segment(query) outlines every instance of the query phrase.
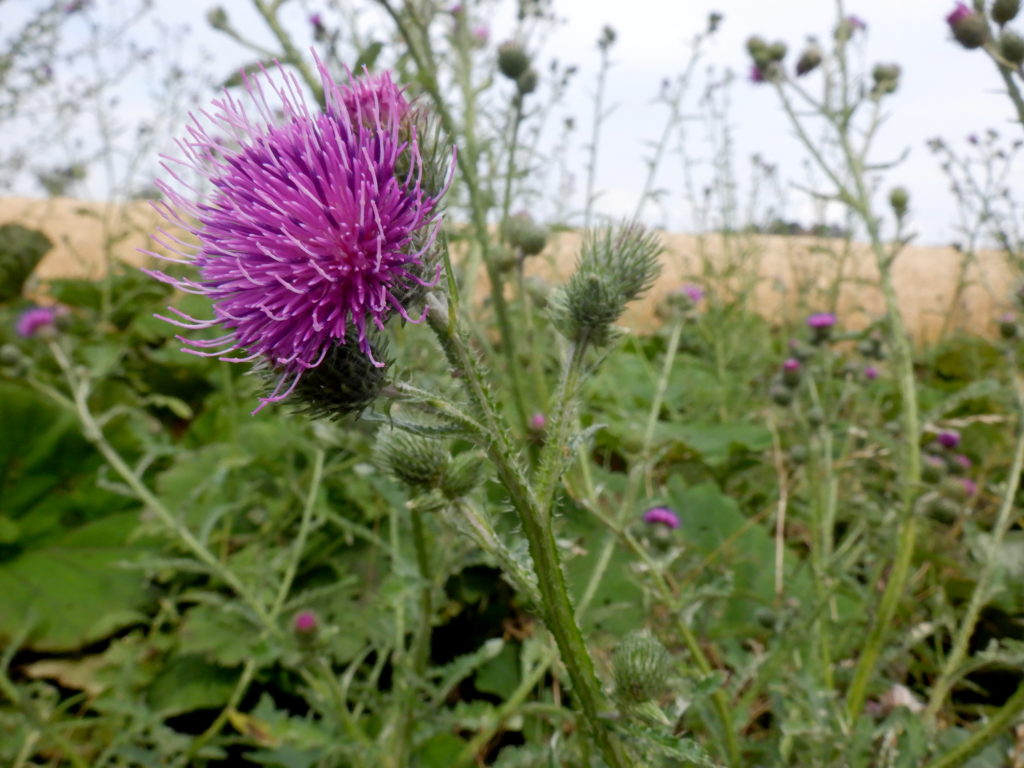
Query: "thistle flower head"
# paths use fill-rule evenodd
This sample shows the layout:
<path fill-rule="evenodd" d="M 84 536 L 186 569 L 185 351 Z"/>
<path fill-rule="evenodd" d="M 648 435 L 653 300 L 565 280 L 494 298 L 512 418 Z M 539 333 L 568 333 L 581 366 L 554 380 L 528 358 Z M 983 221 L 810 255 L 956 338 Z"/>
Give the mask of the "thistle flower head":
<path fill-rule="evenodd" d="M 941 432 L 937 435 L 936 440 L 941 446 L 948 449 L 952 449 L 958 446 L 961 438 L 958 432 L 951 430 L 946 430 Z"/>
<path fill-rule="evenodd" d="M 59 311 L 54 307 L 41 307 L 37 306 L 23 311 L 16 321 L 16 332 L 23 338 L 30 338 L 53 327 Z"/>
<path fill-rule="evenodd" d="M 679 290 L 679 292 L 690 300 L 694 304 L 700 303 L 704 297 L 704 291 L 700 286 L 693 284 L 684 284 Z"/>
<path fill-rule="evenodd" d="M 353 344 L 374 362 L 368 334 L 396 314 L 414 323 L 422 319 L 411 314 L 409 304 L 420 288 L 436 284 L 440 270 L 432 255 L 445 185 L 436 183 L 436 157 L 421 154 L 421 124 L 403 93 L 387 75 L 361 76 L 339 86 L 318 60 L 327 105 L 323 112 L 314 112 L 303 102 L 296 79 L 281 70 L 278 77 L 246 78 L 247 106 L 228 94 L 214 102 L 213 114 L 204 112 L 209 129 L 197 118 L 178 145 L 185 158 L 176 162 L 205 176 L 213 191 L 197 203 L 162 181 L 156 184 L 169 202 L 156 206 L 167 221 L 188 230 L 199 243 L 192 247 L 163 231 L 157 241 L 183 257 L 171 260 L 197 266 L 199 279 L 177 278 L 155 269 L 150 275 L 183 291 L 208 296 L 213 302 L 214 318 L 198 320 L 172 308 L 168 322 L 195 331 L 220 326 L 227 332 L 211 340 L 181 338 L 188 352 L 232 362 L 264 361 L 279 374 L 277 384 L 256 410 L 288 397 L 306 372 L 321 365 L 337 345 Z M 213 137 L 226 132 L 236 149 L 227 149 Z M 281 109 L 278 115 L 268 99 L 268 86 Z M 165 164 L 173 179 L 180 176 Z"/>
<path fill-rule="evenodd" d="M 788 358 L 783 362 L 782 367 L 784 371 L 799 371 L 802 366 L 801 362 L 795 358 Z"/>
<path fill-rule="evenodd" d="M 675 529 L 679 527 L 680 521 L 677 514 L 671 508 L 663 506 L 649 508 L 644 514 L 643 518 L 646 523 L 653 525 L 661 525 L 671 529 Z"/>
<path fill-rule="evenodd" d="M 835 325 L 837 320 L 836 316 L 831 313 L 817 313 L 810 315 L 807 319 L 807 325 L 811 328 L 829 328 Z"/>
<path fill-rule="evenodd" d="M 864 376 L 868 381 L 874 380 L 878 377 L 879 373 L 877 367 L 869 365 L 864 368 Z"/>
<path fill-rule="evenodd" d="M 963 2 L 957 2 L 952 12 L 947 15 L 946 20 L 949 25 L 954 25 L 961 22 L 971 16 L 975 12 Z"/>

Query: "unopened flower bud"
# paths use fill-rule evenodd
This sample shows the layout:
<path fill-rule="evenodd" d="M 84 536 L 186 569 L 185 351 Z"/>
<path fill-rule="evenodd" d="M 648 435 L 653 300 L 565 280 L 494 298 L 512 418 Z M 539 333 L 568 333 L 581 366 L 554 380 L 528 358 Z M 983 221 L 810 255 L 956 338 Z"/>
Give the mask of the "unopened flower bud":
<path fill-rule="evenodd" d="M 782 380 L 785 385 L 791 388 L 795 388 L 799 385 L 801 378 L 800 374 L 802 366 L 801 362 L 795 358 L 789 358 L 782 363 Z"/>
<path fill-rule="evenodd" d="M 942 457 L 932 454 L 926 454 L 922 456 L 921 469 L 921 475 L 923 480 L 930 483 L 936 483 L 942 480 L 946 476 L 947 470 L 947 466 Z"/>
<path fill-rule="evenodd" d="M 770 388 L 769 394 L 773 402 L 780 406 L 787 406 L 791 404 L 793 400 L 793 392 L 790 388 L 780 385 L 776 385 Z"/>
<path fill-rule="evenodd" d="M 637 704 L 649 701 L 661 695 L 667 689 L 667 681 L 670 671 L 671 659 L 665 647 L 646 630 L 631 633 L 622 640 L 612 653 L 613 676 L 617 695 L 627 703 Z"/>
<path fill-rule="evenodd" d="M 228 16 L 223 7 L 215 6 L 208 11 L 206 18 L 209 25 L 214 29 L 223 31 L 229 29 L 230 26 Z"/>
<path fill-rule="evenodd" d="M 806 414 L 809 425 L 813 428 L 819 428 L 825 421 L 825 412 L 819 407 L 816 406 L 809 409 Z"/>
<path fill-rule="evenodd" d="M 890 205 L 897 219 L 903 219 L 907 212 L 909 201 L 909 195 L 907 191 L 904 187 L 895 187 L 890 192 L 889 199 Z"/>
<path fill-rule="evenodd" d="M 966 49 L 975 49 L 984 45 L 989 35 L 989 29 L 987 20 L 982 14 L 972 10 L 962 2 L 958 2 L 954 10 L 945 18 L 955 39 Z"/>
<path fill-rule="evenodd" d="M 821 64 L 823 57 L 822 50 L 818 44 L 812 42 L 801 54 L 796 65 L 796 73 L 798 77 L 810 73 Z"/>
<path fill-rule="evenodd" d="M 870 94 L 872 98 L 879 99 L 884 96 L 894 93 L 898 87 L 901 70 L 900 66 L 896 64 L 877 64 L 872 71 L 872 76 L 874 83 Z"/>
<path fill-rule="evenodd" d="M 747 51 L 755 62 L 765 62 L 770 60 L 769 53 L 769 47 L 766 41 L 759 36 L 751 36 L 746 43 Z"/>
<path fill-rule="evenodd" d="M 1016 316 L 1011 313 L 1007 313 L 1000 316 L 998 323 L 1000 334 L 1004 339 L 1009 340 L 1017 336 L 1019 331 Z"/>
<path fill-rule="evenodd" d="M 301 639 L 309 639 L 315 635 L 319 628 L 319 621 L 317 616 L 313 611 L 305 610 L 296 614 L 293 620 L 293 629 L 296 635 Z"/>
<path fill-rule="evenodd" d="M 474 451 L 467 451 L 453 458 L 444 474 L 441 484 L 441 491 L 446 498 L 453 500 L 464 497 L 474 490 L 481 482 L 485 465 L 483 457 Z"/>
<path fill-rule="evenodd" d="M 539 82 L 539 75 L 533 68 L 529 68 L 516 79 L 517 92 L 522 96 L 528 95 L 536 90 Z"/>
<path fill-rule="evenodd" d="M 778 62 L 782 62 L 786 55 L 788 49 L 786 44 L 781 41 L 777 41 L 769 46 L 768 45 L 767 54 L 770 61 Z"/>
<path fill-rule="evenodd" d="M 1000 36 L 998 43 L 1000 55 L 1010 63 L 1019 66 L 1024 62 L 1024 38 L 1012 30 L 1005 30 Z"/>
<path fill-rule="evenodd" d="M 381 429 L 374 450 L 375 461 L 380 468 L 414 490 L 426 491 L 439 487 L 449 466 L 449 454 L 445 445 L 440 441 L 419 436 L 395 429 Z"/>
<path fill-rule="evenodd" d="M 498 46 L 498 69 L 507 79 L 516 80 L 530 68 L 530 58 L 522 46 L 512 41 L 508 41 Z"/>
<path fill-rule="evenodd" d="M 1021 5 L 1021 0 L 994 0 L 991 7 L 990 12 L 991 17 L 998 25 L 1004 25 L 1015 18 L 1019 13 Z"/>
<path fill-rule="evenodd" d="M 542 225 L 536 223 L 528 213 L 522 212 L 508 218 L 502 228 L 502 233 L 509 244 L 520 251 L 524 256 L 533 256 L 542 252 L 547 242 L 548 234 L 547 228 Z"/>
<path fill-rule="evenodd" d="M 809 453 L 806 445 L 799 443 L 790 447 L 789 452 L 790 459 L 797 464 L 803 464 L 807 461 Z"/>
<path fill-rule="evenodd" d="M 953 524 L 960 516 L 962 509 L 961 505 L 955 501 L 939 494 L 929 496 L 924 504 L 924 512 L 931 519 L 938 523 L 945 525 Z"/>

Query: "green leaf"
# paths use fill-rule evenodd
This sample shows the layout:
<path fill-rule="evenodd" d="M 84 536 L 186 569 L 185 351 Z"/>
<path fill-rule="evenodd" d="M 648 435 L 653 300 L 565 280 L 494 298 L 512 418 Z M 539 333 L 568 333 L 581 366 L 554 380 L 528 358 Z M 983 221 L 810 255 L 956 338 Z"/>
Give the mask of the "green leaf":
<path fill-rule="evenodd" d="M 0 565 L 0 646 L 28 624 L 33 627 L 25 647 L 38 651 L 67 651 L 94 642 L 125 626 L 143 620 L 139 612 L 148 602 L 147 586 L 137 571 L 118 567 L 123 563 L 137 559 L 143 550 L 125 543 L 138 522 L 135 514 L 118 514 L 83 525 L 37 549 L 30 550 Z"/>
<path fill-rule="evenodd" d="M 517 646 L 510 644 L 506 644 L 498 655 L 481 666 L 475 676 L 475 687 L 481 692 L 494 694 L 504 699 L 508 698 L 515 690 L 519 683 L 520 675 L 519 655 Z"/>
<path fill-rule="evenodd" d="M 691 422 L 686 424 L 670 423 L 659 423 L 655 434 L 658 439 L 676 441 L 698 456 L 704 463 L 711 467 L 718 467 L 725 463 L 733 453 L 742 451 L 759 452 L 767 449 L 771 444 L 771 434 L 767 428 L 758 424 L 744 423 L 722 423 Z"/>
<path fill-rule="evenodd" d="M 220 708 L 226 704 L 237 682 L 238 673 L 206 662 L 196 655 L 186 655 L 173 658 L 156 677 L 148 691 L 148 704 L 163 716 L 173 716 L 196 710 Z"/>

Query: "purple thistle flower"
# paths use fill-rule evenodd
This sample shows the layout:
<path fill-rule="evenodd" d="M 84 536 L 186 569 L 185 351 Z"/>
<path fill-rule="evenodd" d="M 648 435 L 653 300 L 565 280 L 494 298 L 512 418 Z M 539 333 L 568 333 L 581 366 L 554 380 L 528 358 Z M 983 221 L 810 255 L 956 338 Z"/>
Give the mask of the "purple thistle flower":
<path fill-rule="evenodd" d="M 961 481 L 965 495 L 968 497 L 972 497 L 976 495 L 978 490 L 977 484 L 973 480 L 966 478 L 961 478 Z"/>
<path fill-rule="evenodd" d="M 850 27 L 857 30 L 865 30 L 867 27 L 867 23 L 863 19 L 856 15 L 849 15 L 846 20 Z"/>
<path fill-rule="evenodd" d="M 321 13 L 314 13 L 309 16 L 309 23 L 315 30 L 319 30 L 323 29 L 324 25 Z"/>
<path fill-rule="evenodd" d="M 866 379 L 870 381 L 874 380 L 878 377 L 879 373 L 876 367 L 869 365 L 864 368 L 864 375 Z"/>
<path fill-rule="evenodd" d="M 801 362 L 795 358 L 788 358 L 783 362 L 782 367 L 784 371 L 799 371 L 802 366 Z"/>
<path fill-rule="evenodd" d="M 294 631 L 299 635 L 303 635 L 308 636 L 317 630 L 318 626 L 318 619 L 316 615 L 313 611 L 302 611 L 295 615 L 293 622 Z"/>
<path fill-rule="evenodd" d="M 547 422 L 545 414 L 541 412 L 534 412 L 530 418 L 530 428 L 539 432 L 545 430 Z"/>
<path fill-rule="evenodd" d="M 753 83 L 757 84 L 765 82 L 766 79 L 762 70 L 757 64 L 752 64 L 749 73 L 749 80 Z"/>
<path fill-rule="evenodd" d="M 831 313 L 817 313 L 809 316 L 806 321 L 808 326 L 813 329 L 822 328 L 830 328 L 836 324 L 837 320 L 836 316 Z"/>
<path fill-rule="evenodd" d="M 950 430 L 946 430 L 941 432 L 937 435 L 936 440 L 939 444 L 945 448 L 950 449 L 956 448 L 960 442 L 960 436 L 958 432 Z"/>
<path fill-rule="evenodd" d="M 949 25 L 953 26 L 961 22 L 968 17 L 972 16 L 973 12 L 964 2 L 957 2 L 953 11 L 947 15 L 946 20 Z"/>
<path fill-rule="evenodd" d="M 36 306 L 26 310 L 19 316 L 16 322 L 16 332 L 23 338 L 30 338 L 40 331 L 52 328 L 55 323 L 58 311 L 55 307 L 40 307 Z"/>
<path fill-rule="evenodd" d="M 703 300 L 704 296 L 704 292 L 702 288 L 694 284 L 684 284 L 679 290 L 680 293 L 688 298 L 692 303 L 696 304 Z"/>
<path fill-rule="evenodd" d="M 972 466 L 972 462 L 970 458 L 963 454 L 959 454 L 954 457 L 954 460 L 958 466 L 964 470 L 969 470 Z"/>
<path fill-rule="evenodd" d="M 660 506 L 648 509 L 643 516 L 644 522 L 654 525 L 659 524 L 671 529 L 675 529 L 679 527 L 680 521 L 677 514 L 669 507 Z"/>
<path fill-rule="evenodd" d="M 212 340 L 179 338 L 190 353 L 231 362 L 266 361 L 279 375 L 276 387 L 252 413 L 289 396 L 305 371 L 319 366 L 335 346 L 353 342 L 376 365 L 367 335 L 395 314 L 415 323 L 424 318 L 411 316 L 406 305 L 418 288 L 436 285 L 441 269 L 430 256 L 440 222 L 439 202 L 451 180 L 425 188 L 424 178 L 430 170 L 422 156 L 412 107 L 388 75 L 360 77 L 338 86 L 317 58 L 326 101 L 324 113 L 315 113 L 303 102 L 297 80 L 281 68 L 277 83 L 263 72 L 283 111 L 277 118 L 260 80 L 245 78 L 246 89 L 258 120 L 228 93 L 213 103 L 214 113 L 202 112 L 214 130 L 207 132 L 197 117 L 179 146 L 186 159 L 167 158 L 207 177 L 214 191 L 197 204 L 164 182 L 156 183 L 169 202 L 155 205 L 167 221 L 190 232 L 200 243 L 192 247 L 162 229 L 156 241 L 183 257 L 177 260 L 145 250 L 155 257 L 198 266 L 200 279 L 176 278 L 154 269 L 147 273 L 186 292 L 211 297 L 215 317 L 196 320 L 171 306 L 175 318 L 157 316 L 186 330 L 201 330 L 220 325 L 228 332 Z M 231 137 L 235 150 L 212 138 L 222 131 Z M 185 187 L 178 174 L 166 163 L 163 168 Z"/>
<path fill-rule="evenodd" d="M 490 30 L 488 26 L 484 25 L 477 25 L 472 30 L 471 35 L 474 43 L 479 46 L 484 46 L 488 43 L 490 36 Z"/>

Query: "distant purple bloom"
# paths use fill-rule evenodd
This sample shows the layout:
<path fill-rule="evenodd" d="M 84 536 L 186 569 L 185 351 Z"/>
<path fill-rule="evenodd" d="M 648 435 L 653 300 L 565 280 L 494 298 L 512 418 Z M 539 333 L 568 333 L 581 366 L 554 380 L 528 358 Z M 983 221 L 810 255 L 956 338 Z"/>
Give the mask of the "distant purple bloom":
<path fill-rule="evenodd" d="M 696 304 L 703 300 L 704 296 L 704 292 L 702 288 L 694 284 L 684 284 L 679 290 L 679 292 L 687 297 L 692 303 Z"/>
<path fill-rule="evenodd" d="M 876 367 L 869 365 L 864 368 L 864 375 L 866 379 L 870 381 L 874 380 L 878 377 L 879 373 Z"/>
<path fill-rule="evenodd" d="M 967 140 L 969 144 L 976 145 L 979 143 L 979 139 L 976 133 L 972 133 L 967 136 Z"/>
<path fill-rule="evenodd" d="M 86 8 L 90 4 L 90 0 L 75 0 L 74 2 L 70 2 L 64 5 L 64 14 L 72 14 L 80 11 Z"/>
<path fill-rule="evenodd" d="M 58 310 L 53 307 L 33 307 L 21 313 L 16 322 L 16 331 L 22 338 L 30 338 L 40 331 L 52 327 L 58 314 Z"/>
<path fill-rule="evenodd" d="M 951 26 L 955 25 L 961 22 L 965 19 L 971 16 L 974 12 L 963 2 L 957 2 L 954 9 L 946 18 L 947 23 Z"/>
<path fill-rule="evenodd" d="M 951 430 L 946 430 L 939 433 L 936 438 L 938 443 L 945 448 L 950 449 L 956 448 L 960 442 L 960 434 Z"/>
<path fill-rule="evenodd" d="M 671 529 L 675 529 L 679 527 L 680 521 L 677 514 L 671 509 L 667 507 L 661 506 L 651 508 L 646 511 L 643 517 L 644 521 L 649 524 L 659 524 Z"/>
<path fill-rule="evenodd" d="M 546 417 L 544 413 L 540 412 L 535 412 L 530 419 L 530 425 L 533 430 L 538 431 L 543 431 L 546 427 Z"/>
<path fill-rule="evenodd" d="M 750 81 L 754 83 L 761 83 L 765 82 L 765 77 L 761 68 L 756 64 L 752 64 L 750 69 L 749 76 Z"/>
<path fill-rule="evenodd" d="M 309 635 L 316 631 L 318 627 L 318 619 L 315 612 L 306 610 L 308 611 L 302 611 L 295 615 L 293 622 L 293 626 L 296 633 L 300 635 Z"/>
<path fill-rule="evenodd" d="M 439 201 L 445 191 L 423 188 L 424 164 L 409 102 L 387 74 L 355 78 L 345 86 L 336 84 L 318 60 L 327 106 L 321 114 L 304 104 L 296 77 L 281 70 L 279 77 L 245 78 L 251 110 L 227 93 L 214 103 L 214 113 L 202 112 L 215 130 L 208 131 L 197 117 L 179 146 L 186 159 L 173 161 L 209 179 L 213 192 L 197 203 L 162 181 L 156 183 L 169 202 L 155 206 L 168 222 L 191 233 L 200 243 L 192 247 L 161 229 L 158 242 L 183 257 L 178 260 L 147 251 L 153 256 L 198 266 L 199 279 L 177 278 L 154 269 L 147 273 L 183 291 L 211 297 L 215 317 L 202 321 L 171 307 L 174 318 L 160 318 L 192 331 L 221 326 L 228 332 L 212 340 L 179 338 L 190 353 L 233 362 L 265 361 L 280 375 L 275 389 L 253 412 L 284 399 L 293 391 L 305 371 L 317 367 L 335 346 L 353 342 L 373 361 L 367 331 L 381 327 L 394 313 L 414 323 L 423 319 L 409 314 L 406 304 L 419 287 L 436 285 L 440 270 L 430 256 L 440 222 Z M 279 114 L 268 100 L 263 83 L 267 83 L 283 109 Z M 234 141 L 229 149 L 212 137 L 223 131 Z M 181 176 L 165 165 L 173 179 Z"/>
<path fill-rule="evenodd" d="M 972 480 L 966 477 L 960 479 L 966 496 L 968 497 L 972 497 L 977 494 L 978 488 L 976 483 Z"/>
<path fill-rule="evenodd" d="M 817 313 L 810 315 L 807 319 L 807 325 L 811 328 L 830 328 L 836 324 L 837 320 L 836 316 L 831 313 Z"/>
<path fill-rule="evenodd" d="M 857 15 L 849 15 L 846 20 L 849 25 L 854 29 L 859 30 L 865 30 L 867 26 L 866 22 Z"/>
<path fill-rule="evenodd" d="M 309 16 L 309 23 L 317 30 L 323 29 L 324 25 L 322 17 L 320 13 L 314 13 Z"/>
<path fill-rule="evenodd" d="M 972 462 L 970 458 L 963 454 L 959 454 L 954 457 L 954 461 L 956 462 L 958 466 L 965 470 L 969 470 L 972 466 Z"/>
<path fill-rule="evenodd" d="M 783 362 L 782 367 L 784 371 L 800 371 L 802 364 L 798 359 L 794 358 L 788 358 Z"/>
<path fill-rule="evenodd" d="M 471 35 L 474 43 L 480 46 L 486 45 L 490 37 L 490 29 L 485 25 L 478 25 L 473 28 Z"/>

